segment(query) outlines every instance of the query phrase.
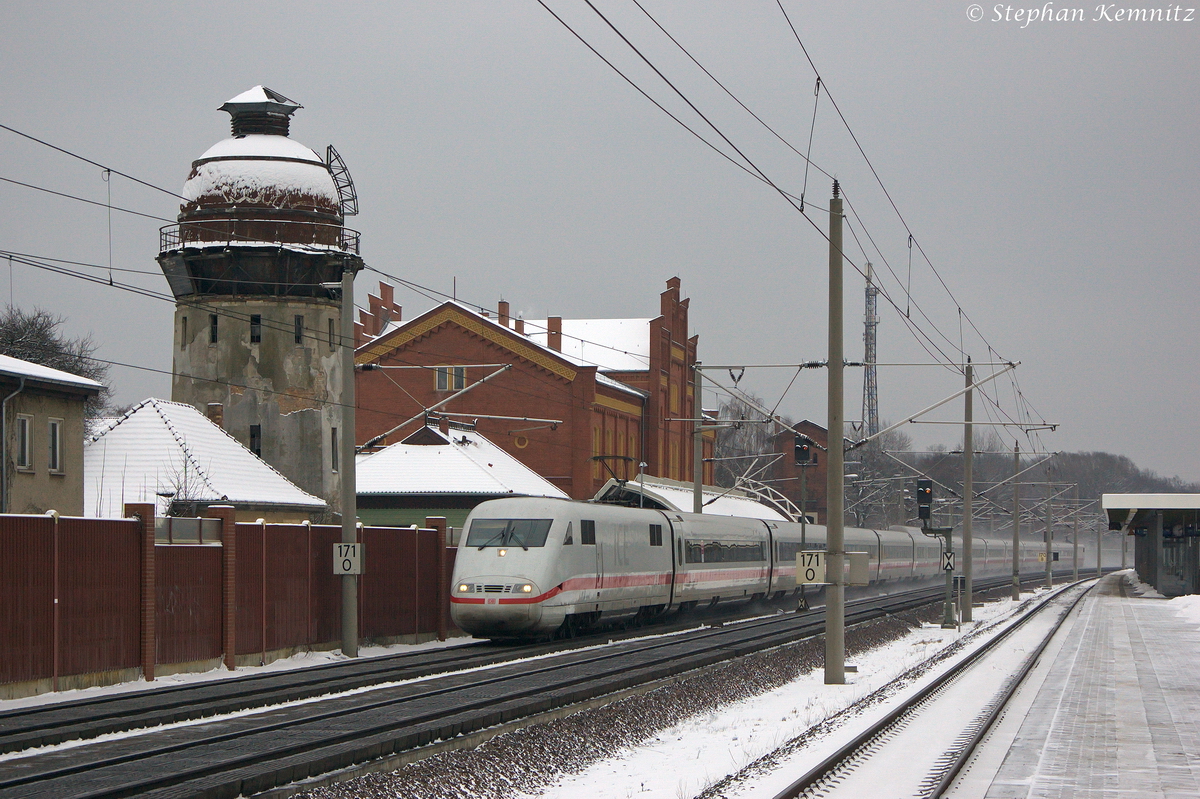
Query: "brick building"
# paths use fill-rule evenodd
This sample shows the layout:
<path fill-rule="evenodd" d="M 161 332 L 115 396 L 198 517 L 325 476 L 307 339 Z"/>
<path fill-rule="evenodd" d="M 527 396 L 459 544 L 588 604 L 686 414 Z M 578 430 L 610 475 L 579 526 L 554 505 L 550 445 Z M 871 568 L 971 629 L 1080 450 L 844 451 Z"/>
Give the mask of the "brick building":
<path fill-rule="evenodd" d="M 803 508 L 807 515 L 819 524 L 826 524 L 828 511 L 827 494 L 827 456 L 828 438 L 827 429 L 807 420 L 792 425 L 795 429 L 818 445 L 810 448 L 810 460 L 808 466 L 798 466 L 794 454 L 796 434 L 789 430 L 782 431 L 774 437 L 773 451 L 784 455 L 774 464 L 769 478 L 774 486 L 799 508 Z M 806 499 L 802 505 L 802 471 L 804 475 L 804 492 Z"/>
<path fill-rule="evenodd" d="M 660 296 L 659 315 L 651 318 L 513 320 L 508 302 L 501 302 L 496 316 L 451 300 L 405 322 L 388 285 L 368 298 L 368 309 L 360 312 L 356 363 L 367 368 L 357 376 L 357 443 L 382 445 L 401 440 L 422 424 L 421 419 L 389 434 L 394 427 L 498 370 L 506 370 L 439 409 L 456 419 L 477 420 L 478 431 L 573 498 L 590 498 L 611 477 L 635 479 L 639 462 L 647 463 L 646 474 L 678 480 L 692 480 L 692 419 L 696 418 L 693 375 L 698 337 L 688 335 L 688 300 L 680 297 L 680 279 L 672 277 Z M 712 483 L 711 464 L 705 466 L 705 482 Z M 706 438 L 705 455 L 711 456 L 712 439 Z"/>

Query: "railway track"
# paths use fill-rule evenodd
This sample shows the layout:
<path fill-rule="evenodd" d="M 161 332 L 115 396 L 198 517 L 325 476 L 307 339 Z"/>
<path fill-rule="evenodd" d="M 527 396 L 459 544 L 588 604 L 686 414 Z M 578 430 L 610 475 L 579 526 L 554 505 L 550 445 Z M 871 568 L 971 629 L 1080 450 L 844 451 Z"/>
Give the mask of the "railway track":
<path fill-rule="evenodd" d="M 940 797 L 945 793 L 1055 633 L 1090 588 L 1082 583 L 1068 586 L 1045 598 L 1037 609 L 1005 624 L 1001 632 L 968 654 L 777 794 L 774 799 L 811 799 L 878 795 L 885 785 L 887 796 Z"/>
<path fill-rule="evenodd" d="M 821 633 L 824 613 L 814 610 L 773 616 L 676 636 L 658 636 L 597 645 L 593 642 L 550 656 L 547 648 L 465 647 L 330 666 L 17 711 L 0 716 L 0 737 L 10 754 L 0 763 L 0 797 L 212 796 L 247 795 L 279 785 L 627 689 Z M 933 587 L 848 604 L 847 624 L 859 623 L 940 600 L 941 589 Z M 72 738 L 86 738 L 25 756 L 17 750 Z M 978 582 L 979 590 L 1007 585 L 1007 577 Z M 23 744 L 39 735 L 42 744 Z"/>

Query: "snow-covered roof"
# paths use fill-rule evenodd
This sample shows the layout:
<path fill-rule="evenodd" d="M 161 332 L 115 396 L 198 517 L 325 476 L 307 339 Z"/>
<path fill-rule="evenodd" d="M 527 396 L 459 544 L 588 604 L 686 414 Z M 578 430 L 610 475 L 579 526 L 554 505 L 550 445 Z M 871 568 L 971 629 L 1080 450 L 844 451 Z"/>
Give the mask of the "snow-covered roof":
<path fill-rule="evenodd" d="M 645 392 L 602 374 L 601 370 L 608 369 L 616 371 L 627 370 L 598 364 L 597 359 L 586 359 L 578 355 L 579 347 L 575 348 L 576 352 L 552 350 L 548 345 L 544 329 L 539 334 L 536 327 L 531 334 L 530 323 L 526 322 L 524 338 L 531 345 L 577 367 L 599 366 L 596 377 L 598 383 L 640 398 L 648 396 Z M 370 350 L 378 342 L 405 326 L 419 326 L 427 319 L 434 316 L 447 305 L 489 324 L 502 327 L 497 319 L 484 315 L 476 308 L 454 300 L 450 300 L 402 323 L 395 321 L 389 322 L 378 336 L 368 336 L 366 342 L 358 347 L 358 353 Z M 640 323 L 644 338 L 648 342 L 649 335 L 648 320 L 582 320 L 591 321 L 628 322 L 632 324 L 624 326 L 626 334 Z M 649 361 L 647 357 L 641 366 L 629 366 L 628 371 L 646 371 Z M 588 342 L 588 355 L 598 354 L 602 348 Z M 608 359 L 610 363 L 620 363 L 614 350 Z M 520 336 L 513 327 L 504 328 L 514 335 Z M 566 334 L 563 339 L 564 350 L 568 350 Z"/>
<path fill-rule="evenodd" d="M 644 371 L 649 369 L 650 347 L 649 319 L 562 319 L 562 354 L 587 365 L 595 365 L 606 371 Z M 547 319 L 525 320 L 526 337 L 544 346 L 548 343 Z"/>
<path fill-rule="evenodd" d="M 555 497 L 567 497 L 565 493 L 475 431 L 452 429 L 447 435 L 433 427 L 427 427 L 405 440 L 374 453 L 360 455 L 356 462 L 356 482 L 358 495 L 428 494 L 519 495 Z M 408 443 L 415 439 L 444 442 L 440 445 Z"/>
<path fill-rule="evenodd" d="M 1162 509 L 1185 510 L 1200 509 L 1200 494 L 1102 494 L 1102 507 L 1106 510 L 1112 509 L 1135 510 L 1158 510 Z"/>
<path fill-rule="evenodd" d="M 227 204 L 268 205 L 276 208 L 326 206 L 333 210 L 340 208 L 340 196 L 332 176 L 323 162 L 313 151 L 301 144 L 283 136 L 250 134 L 243 137 L 223 140 L 212 147 L 195 163 L 181 193 L 190 202 L 217 202 Z"/>
<path fill-rule="evenodd" d="M 62 385 L 77 389 L 100 391 L 104 386 L 99 382 L 63 371 L 4 355 L 0 355 L 0 375 L 9 376 L 19 378 L 23 376 L 28 380 L 33 380 L 45 383 Z"/>
<path fill-rule="evenodd" d="M 314 508 L 325 508 L 325 501 L 303 491 L 192 406 L 149 397 L 118 419 L 107 422 L 84 443 L 84 513 L 91 516 L 121 517 L 125 502 L 155 502 L 159 513 L 165 514 L 173 500 Z"/>
<path fill-rule="evenodd" d="M 628 385 L 605 375 L 598 370 L 596 374 L 596 383 L 604 385 L 629 394 L 642 398 L 649 396 L 648 393 Z"/>
<path fill-rule="evenodd" d="M 704 514 L 762 519 L 770 521 L 791 521 L 781 513 L 740 492 L 712 486 L 702 486 Z M 692 485 L 656 477 L 647 476 L 643 481 L 639 479 L 627 481 L 624 485 L 625 492 L 640 493 L 676 512 L 689 512 L 693 510 L 694 497 Z M 598 500 L 619 484 L 617 480 L 610 478 L 594 497 Z"/>
<path fill-rule="evenodd" d="M 268 104 L 274 106 L 281 106 L 295 110 L 303 106 L 278 93 L 261 85 L 257 85 L 243 92 L 227 101 L 220 110 L 226 110 L 224 106 L 252 106 L 262 104 Z"/>
<path fill-rule="evenodd" d="M 225 158 L 284 158 L 311 162 L 325 168 L 324 161 L 314 150 L 295 140 L 285 136 L 264 134 L 247 134 L 242 136 L 224 139 L 211 146 L 198 160 Z"/>

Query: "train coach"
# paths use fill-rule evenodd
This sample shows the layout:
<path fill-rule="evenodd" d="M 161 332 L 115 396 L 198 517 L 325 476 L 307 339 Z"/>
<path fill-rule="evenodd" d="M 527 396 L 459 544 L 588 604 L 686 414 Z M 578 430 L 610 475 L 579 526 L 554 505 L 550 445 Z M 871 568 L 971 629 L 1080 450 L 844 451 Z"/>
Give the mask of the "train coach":
<path fill-rule="evenodd" d="M 469 514 L 458 548 L 450 595 L 452 619 L 461 630 L 485 638 L 530 638 L 575 634 L 603 624 L 647 620 L 671 611 L 770 597 L 779 598 L 798 591 L 795 563 L 798 551 L 826 549 L 825 526 L 537 497 L 514 497 L 483 502 Z M 844 535 L 846 551 L 868 552 L 871 583 L 932 578 L 941 574 L 940 542 L 915 528 L 876 530 L 847 527 Z M 973 538 L 974 573 L 978 576 L 1008 573 L 1011 569 L 1011 542 Z M 1038 562 L 1039 545 L 1022 545 L 1022 572 Z"/>

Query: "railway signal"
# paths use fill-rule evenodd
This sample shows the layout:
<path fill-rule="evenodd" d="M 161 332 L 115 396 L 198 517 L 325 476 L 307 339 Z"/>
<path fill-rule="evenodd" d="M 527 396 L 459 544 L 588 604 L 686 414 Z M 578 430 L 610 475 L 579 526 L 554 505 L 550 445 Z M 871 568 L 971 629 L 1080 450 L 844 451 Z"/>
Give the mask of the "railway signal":
<path fill-rule="evenodd" d="M 811 461 L 811 447 L 813 442 L 807 437 L 796 433 L 794 447 L 794 461 L 797 466 L 807 466 Z"/>
<path fill-rule="evenodd" d="M 931 520 L 932 492 L 933 481 L 928 478 L 921 478 L 917 480 L 917 494 L 918 518 L 924 520 Z"/>

